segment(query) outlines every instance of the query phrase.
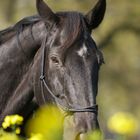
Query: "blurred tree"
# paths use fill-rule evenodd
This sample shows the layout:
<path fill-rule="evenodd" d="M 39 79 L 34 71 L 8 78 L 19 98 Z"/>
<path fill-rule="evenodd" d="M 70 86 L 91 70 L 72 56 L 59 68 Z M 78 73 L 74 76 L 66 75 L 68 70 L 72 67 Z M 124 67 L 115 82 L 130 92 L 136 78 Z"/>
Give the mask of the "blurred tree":
<path fill-rule="evenodd" d="M 103 38 L 103 41 L 102 39 L 99 45 L 99 49 L 100 47 L 101 49 L 108 46 L 111 42 L 115 35 L 121 31 L 128 31 L 134 33 L 139 36 L 140 36 L 140 28 L 134 25 L 132 25 L 128 22 L 123 22 L 125 23 L 120 24 L 116 27 L 115 27 L 107 34 L 105 38 Z"/>
<path fill-rule="evenodd" d="M 14 14 L 16 7 L 17 0 L 7 0 L 7 8 L 5 10 L 5 15 L 6 19 L 8 22 L 12 22 Z"/>

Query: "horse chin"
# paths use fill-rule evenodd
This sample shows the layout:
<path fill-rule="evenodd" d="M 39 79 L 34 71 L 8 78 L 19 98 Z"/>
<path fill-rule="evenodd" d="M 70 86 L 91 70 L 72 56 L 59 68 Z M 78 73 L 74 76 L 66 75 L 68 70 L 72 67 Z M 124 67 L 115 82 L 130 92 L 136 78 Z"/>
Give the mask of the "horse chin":
<path fill-rule="evenodd" d="M 64 125 L 63 136 L 63 140 L 87 140 L 88 133 L 86 132 L 91 132 L 98 129 L 99 131 L 99 126 L 96 119 L 96 115 L 92 114 L 93 113 L 89 113 L 85 112 L 87 113 L 75 113 L 74 115 L 66 116 L 64 120 Z"/>

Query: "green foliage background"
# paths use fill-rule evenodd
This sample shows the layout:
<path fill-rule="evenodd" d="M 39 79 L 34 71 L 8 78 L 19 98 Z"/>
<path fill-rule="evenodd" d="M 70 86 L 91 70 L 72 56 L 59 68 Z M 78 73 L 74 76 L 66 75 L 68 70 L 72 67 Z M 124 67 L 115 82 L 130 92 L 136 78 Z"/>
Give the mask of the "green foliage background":
<path fill-rule="evenodd" d="M 102 130 L 106 132 L 106 120 L 114 113 L 120 111 L 126 111 L 132 113 L 140 120 L 140 58 L 140 0 L 107 0 L 107 9 L 105 17 L 103 22 L 100 27 L 93 31 L 93 36 L 95 40 L 99 46 L 103 51 L 106 64 L 101 67 L 99 85 L 99 91 L 97 100 L 99 105 L 99 120 Z M 15 23 L 24 17 L 36 14 L 35 0 L 1 0 L 0 9 L 0 28 L 1 30 Z M 73 10 L 77 10 L 85 13 L 93 7 L 96 1 L 97 0 L 45 0 L 54 11 Z"/>

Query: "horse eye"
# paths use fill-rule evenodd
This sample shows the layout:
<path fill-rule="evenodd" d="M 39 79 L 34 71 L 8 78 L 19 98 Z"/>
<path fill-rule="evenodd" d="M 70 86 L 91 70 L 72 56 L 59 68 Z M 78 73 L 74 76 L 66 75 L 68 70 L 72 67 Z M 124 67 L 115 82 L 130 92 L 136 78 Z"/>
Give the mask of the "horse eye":
<path fill-rule="evenodd" d="M 53 56 L 52 55 L 51 60 L 52 62 L 56 64 L 59 64 L 59 61 L 57 57 Z"/>

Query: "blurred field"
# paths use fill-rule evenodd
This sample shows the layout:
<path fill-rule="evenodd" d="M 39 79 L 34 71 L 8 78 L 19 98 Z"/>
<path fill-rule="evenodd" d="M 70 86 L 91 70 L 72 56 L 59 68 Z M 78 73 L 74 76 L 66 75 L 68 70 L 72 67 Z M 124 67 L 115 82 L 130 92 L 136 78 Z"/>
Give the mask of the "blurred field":
<path fill-rule="evenodd" d="M 140 0 L 107 0 L 107 9 L 105 17 L 103 22 L 100 27 L 93 32 L 93 37 L 101 49 L 104 54 L 106 64 L 101 67 L 99 85 L 98 101 L 99 107 L 99 120 L 102 130 L 106 133 L 107 137 L 111 137 L 111 134 L 108 133 L 106 121 L 115 113 L 121 111 L 125 112 L 129 112 L 135 116 L 140 121 L 140 100 L 139 96 L 140 92 Z M 15 23 L 24 17 L 36 14 L 35 4 L 35 0 L 5 0 L 1 1 L 0 10 L 0 30 L 1 30 Z M 54 11 L 72 10 L 76 10 L 80 11 L 84 13 L 92 8 L 96 1 L 94 0 L 46 0 L 46 1 Z M 140 136 L 138 136 L 134 139 L 140 139 Z"/>

